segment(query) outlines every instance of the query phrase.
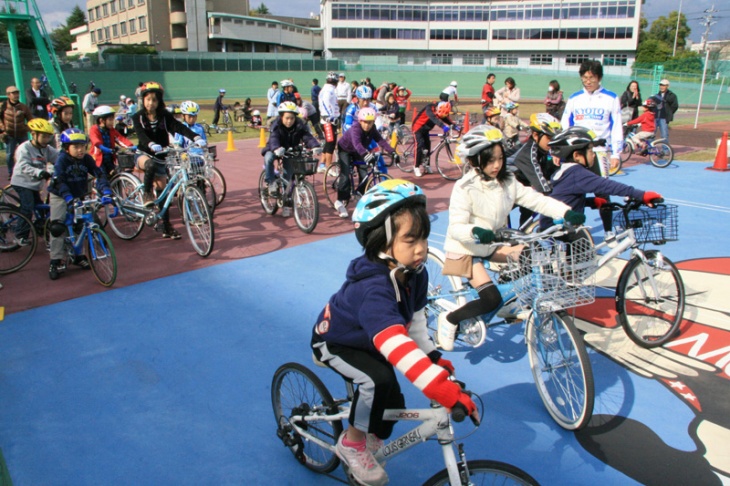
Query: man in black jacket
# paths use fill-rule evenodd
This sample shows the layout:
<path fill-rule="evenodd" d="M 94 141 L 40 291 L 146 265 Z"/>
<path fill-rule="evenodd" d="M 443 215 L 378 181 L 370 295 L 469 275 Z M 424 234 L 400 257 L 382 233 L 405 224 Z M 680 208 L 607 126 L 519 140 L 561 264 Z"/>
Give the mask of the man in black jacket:
<path fill-rule="evenodd" d="M 668 124 L 673 120 L 674 113 L 678 110 L 678 101 L 677 97 L 673 92 L 669 90 L 669 81 L 666 79 L 661 79 L 659 86 L 659 93 L 654 96 L 658 103 L 658 108 L 656 120 L 657 127 L 660 132 L 660 137 L 669 142 Z"/>
<path fill-rule="evenodd" d="M 51 101 L 43 88 L 39 78 L 31 78 L 31 87 L 26 90 L 26 105 L 30 108 L 34 118 L 39 118 L 48 119 L 48 115 L 47 106 Z"/>

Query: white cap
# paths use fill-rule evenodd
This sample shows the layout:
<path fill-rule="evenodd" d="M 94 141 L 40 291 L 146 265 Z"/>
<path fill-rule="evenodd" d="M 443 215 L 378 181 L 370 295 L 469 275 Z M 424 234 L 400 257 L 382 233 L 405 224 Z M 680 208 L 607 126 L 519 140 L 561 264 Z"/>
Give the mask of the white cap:
<path fill-rule="evenodd" d="M 457 87 L 458 85 L 456 81 L 452 81 L 450 84 L 450 86 Z"/>
<path fill-rule="evenodd" d="M 669 80 L 665 79 L 662 79 L 659 84 L 660 85 L 664 85 L 669 86 L 670 84 Z"/>

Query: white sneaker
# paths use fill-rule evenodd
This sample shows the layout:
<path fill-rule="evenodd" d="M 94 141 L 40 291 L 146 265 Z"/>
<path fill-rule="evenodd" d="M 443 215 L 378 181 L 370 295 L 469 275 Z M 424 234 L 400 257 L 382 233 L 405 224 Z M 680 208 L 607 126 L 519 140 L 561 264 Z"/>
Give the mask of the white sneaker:
<path fill-rule="evenodd" d="M 458 325 L 450 323 L 447 319 L 449 313 L 443 312 L 438 317 L 438 344 L 444 351 L 453 351 Z"/>
<path fill-rule="evenodd" d="M 348 216 L 348 212 L 346 207 L 344 203 L 343 202 L 338 200 L 339 201 L 336 201 L 334 206 L 335 208 L 338 212 L 340 217 L 343 218 L 347 218 Z"/>
<path fill-rule="evenodd" d="M 351 475 L 358 481 L 365 485 L 376 486 L 384 485 L 388 483 L 388 478 L 387 474 L 383 468 L 374 458 L 372 454 L 367 447 L 362 451 L 344 445 L 343 442 L 346 432 L 343 432 L 339 438 L 336 447 L 336 454 L 347 466 Z"/>
<path fill-rule="evenodd" d="M 286 206 L 282 208 L 282 217 L 290 217 L 292 212 L 292 210 L 290 207 Z"/>
<path fill-rule="evenodd" d="M 375 435 L 368 433 L 366 438 L 367 442 L 366 446 L 368 450 L 373 456 L 384 446 L 384 441 Z M 381 467 L 385 467 L 386 463 L 385 459 L 383 458 L 377 461 L 383 466 Z"/>
<path fill-rule="evenodd" d="M 320 163 L 317 171 L 318 173 L 322 173 L 326 172 L 326 164 L 322 163 Z"/>
<path fill-rule="evenodd" d="M 415 167 L 414 170 L 414 175 L 417 177 L 422 177 L 422 175 L 423 175 L 420 167 Z"/>

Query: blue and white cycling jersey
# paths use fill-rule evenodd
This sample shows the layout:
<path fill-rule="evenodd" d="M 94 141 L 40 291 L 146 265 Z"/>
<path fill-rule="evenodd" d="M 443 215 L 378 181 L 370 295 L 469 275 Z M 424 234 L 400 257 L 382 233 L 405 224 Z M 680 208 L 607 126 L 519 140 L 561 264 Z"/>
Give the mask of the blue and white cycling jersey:
<path fill-rule="evenodd" d="M 561 122 L 564 129 L 574 126 L 581 126 L 594 131 L 597 137 L 606 139 L 608 145 L 616 156 L 621 152 L 623 145 L 623 133 L 619 99 L 616 94 L 600 86 L 595 92 L 589 93 L 584 89 L 571 95 L 567 102 Z"/>
<path fill-rule="evenodd" d="M 181 134 L 178 133 L 174 135 L 173 143 L 183 148 L 185 148 L 194 142 Z M 189 127 L 191 130 L 200 136 L 207 142 L 207 138 L 204 127 L 196 122 L 194 125 Z M 188 126 L 188 123 L 183 122 L 184 126 Z M 202 150 L 199 151 L 202 153 Z"/>

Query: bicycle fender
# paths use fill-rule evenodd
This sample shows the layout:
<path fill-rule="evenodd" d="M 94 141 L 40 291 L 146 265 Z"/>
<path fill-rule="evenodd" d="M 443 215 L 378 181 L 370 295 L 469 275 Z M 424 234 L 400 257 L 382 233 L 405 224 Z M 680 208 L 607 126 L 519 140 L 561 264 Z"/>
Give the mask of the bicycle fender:
<path fill-rule="evenodd" d="M 626 280 L 629 278 L 628 269 L 634 261 L 640 261 L 640 258 L 635 256 L 630 259 L 626 264 L 622 270 L 617 283 L 616 289 L 620 288 L 624 285 L 626 285 Z M 615 308 L 617 313 L 616 318 L 616 322 L 620 327 L 619 317 L 618 313 L 619 313 L 624 304 L 623 299 L 619 295 L 617 291 L 615 294 Z M 659 253 L 659 250 L 646 250 L 644 253 L 647 259 L 648 259 L 658 253 Z"/>

